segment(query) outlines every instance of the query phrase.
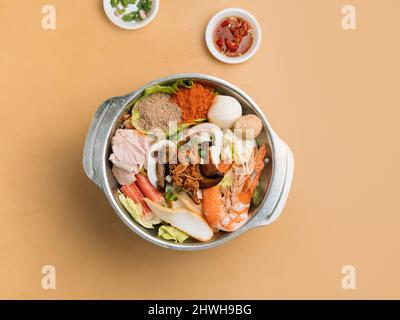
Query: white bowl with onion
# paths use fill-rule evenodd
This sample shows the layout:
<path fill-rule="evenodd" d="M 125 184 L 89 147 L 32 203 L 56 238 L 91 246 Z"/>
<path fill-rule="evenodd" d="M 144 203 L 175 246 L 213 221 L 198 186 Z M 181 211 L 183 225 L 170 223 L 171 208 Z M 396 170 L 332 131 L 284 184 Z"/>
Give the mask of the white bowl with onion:
<path fill-rule="evenodd" d="M 154 20 L 158 13 L 160 4 L 159 0 L 152 0 L 151 10 L 147 13 L 142 10 L 138 10 L 138 5 L 141 0 L 136 0 L 134 4 L 133 3 L 129 3 L 126 8 L 119 4 L 118 7 L 113 7 L 110 0 L 103 0 L 103 7 L 106 14 L 109 20 L 114 24 L 123 29 L 129 30 L 133 30 L 143 28 Z M 122 19 L 123 15 L 132 12 L 136 11 L 137 9 L 141 20 L 139 21 L 125 21 Z M 118 9 L 122 10 L 122 9 L 126 10 L 122 13 L 118 15 Z"/>

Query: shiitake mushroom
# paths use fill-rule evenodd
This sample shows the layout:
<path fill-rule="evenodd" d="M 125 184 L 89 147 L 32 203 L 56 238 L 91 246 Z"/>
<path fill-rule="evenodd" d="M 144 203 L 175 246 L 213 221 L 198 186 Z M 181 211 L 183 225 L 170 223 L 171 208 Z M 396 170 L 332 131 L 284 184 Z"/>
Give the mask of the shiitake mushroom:
<path fill-rule="evenodd" d="M 218 167 L 214 164 L 201 164 L 200 167 L 201 172 L 203 176 L 210 178 L 214 178 L 215 177 L 217 178 L 224 175 L 219 171 Z"/>
<path fill-rule="evenodd" d="M 206 189 L 211 188 L 215 186 L 221 182 L 223 178 L 223 175 L 218 175 L 220 176 L 215 176 L 212 178 L 207 177 L 203 176 L 201 180 L 199 182 L 200 189 Z"/>
<path fill-rule="evenodd" d="M 203 177 L 200 182 L 200 188 L 203 189 L 210 188 L 218 184 L 223 179 L 224 175 L 223 173 L 219 171 L 218 166 L 212 162 L 211 154 L 208 151 L 208 156 L 205 163 L 204 164 L 200 164 L 200 171 Z"/>
<path fill-rule="evenodd" d="M 165 164 L 160 164 L 158 161 L 156 164 L 156 165 L 157 186 L 159 190 L 164 191 L 166 187 L 166 177 L 168 174 L 168 166 Z"/>

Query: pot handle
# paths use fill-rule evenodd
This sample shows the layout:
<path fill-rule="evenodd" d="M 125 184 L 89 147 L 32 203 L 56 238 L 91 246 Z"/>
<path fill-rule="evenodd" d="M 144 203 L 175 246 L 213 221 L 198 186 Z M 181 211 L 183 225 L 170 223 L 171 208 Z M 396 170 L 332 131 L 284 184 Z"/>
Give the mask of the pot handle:
<path fill-rule="evenodd" d="M 101 173 L 103 164 L 104 152 L 106 145 L 108 133 L 110 126 L 115 120 L 115 118 L 120 111 L 122 106 L 127 102 L 127 96 L 123 97 L 116 97 L 106 100 L 97 110 L 92 120 L 86 137 L 83 154 L 83 167 L 86 174 L 92 182 L 94 182 L 98 187 L 102 188 L 102 175 Z"/>
<path fill-rule="evenodd" d="M 290 149 L 281 139 L 276 136 L 275 139 L 275 166 L 273 179 L 269 188 L 268 197 L 260 210 L 249 224 L 249 228 L 255 228 L 271 224 L 279 217 L 282 212 L 290 191 L 294 172 L 294 160 L 293 155 Z"/>

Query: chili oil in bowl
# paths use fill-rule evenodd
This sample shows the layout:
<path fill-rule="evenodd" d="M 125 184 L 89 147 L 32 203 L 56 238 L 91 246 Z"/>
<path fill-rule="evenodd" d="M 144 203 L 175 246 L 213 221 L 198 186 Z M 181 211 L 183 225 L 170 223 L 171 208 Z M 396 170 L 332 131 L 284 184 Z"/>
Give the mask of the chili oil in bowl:
<path fill-rule="evenodd" d="M 231 8 L 220 11 L 210 21 L 206 30 L 206 40 L 207 46 L 212 55 L 219 60 L 226 63 L 235 64 L 245 62 L 254 56 L 260 45 L 261 41 L 261 29 L 258 22 L 255 17 L 243 9 Z"/>

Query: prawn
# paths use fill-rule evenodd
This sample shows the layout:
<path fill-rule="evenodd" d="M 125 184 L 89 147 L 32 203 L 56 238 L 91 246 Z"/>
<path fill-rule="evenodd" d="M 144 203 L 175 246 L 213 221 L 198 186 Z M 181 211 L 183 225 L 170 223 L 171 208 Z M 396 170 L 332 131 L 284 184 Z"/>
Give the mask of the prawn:
<path fill-rule="evenodd" d="M 233 232 L 245 224 L 248 219 L 248 213 L 250 206 L 251 199 L 260 179 L 261 173 L 265 165 L 264 161 L 266 154 L 266 148 L 263 144 L 258 151 L 255 147 L 255 153 L 253 161 L 252 168 L 241 166 L 237 167 L 233 166 L 234 174 L 233 182 L 231 186 L 225 186 L 220 184 L 211 188 L 203 190 L 203 210 L 206 218 L 211 227 L 221 231 Z"/>

